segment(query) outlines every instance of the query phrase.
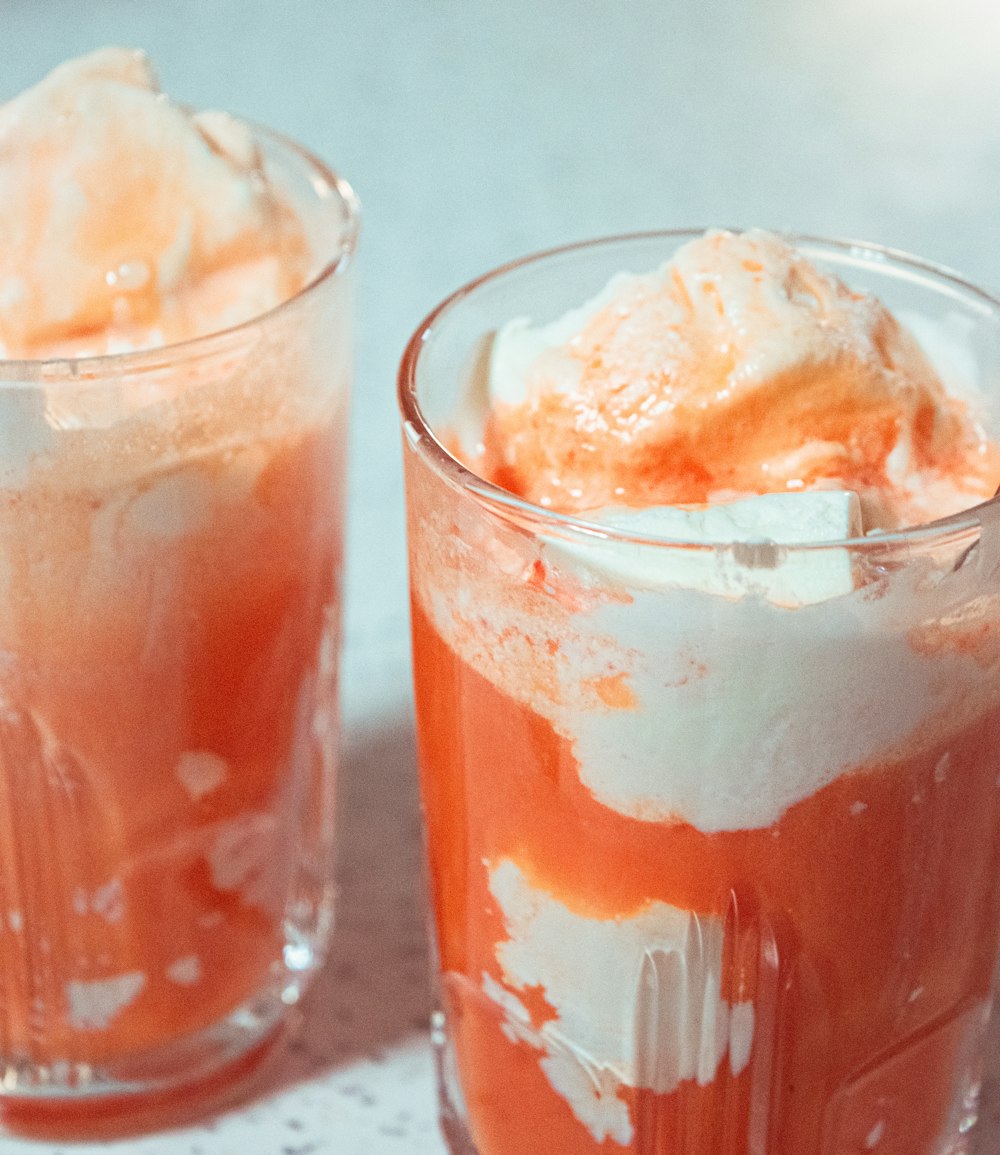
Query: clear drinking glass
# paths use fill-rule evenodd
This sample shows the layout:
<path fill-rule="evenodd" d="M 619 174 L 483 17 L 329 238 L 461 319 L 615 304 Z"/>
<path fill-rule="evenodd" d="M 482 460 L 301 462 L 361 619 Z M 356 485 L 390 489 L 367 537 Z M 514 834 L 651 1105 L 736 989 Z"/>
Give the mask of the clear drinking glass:
<path fill-rule="evenodd" d="M 922 528 L 823 545 L 690 545 L 637 535 L 529 505 L 473 474 L 450 453 L 469 418 L 468 381 L 480 375 L 491 332 L 516 316 L 544 324 L 594 295 L 616 271 L 652 271 L 692 234 L 668 233 L 599 241 L 532 257 L 492 273 L 450 297 L 420 326 L 403 359 L 400 383 L 408 504 L 418 744 L 440 982 L 437 1035 L 443 1127 L 455 1155 L 580 1155 L 596 1151 L 659 1155 L 940 1155 L 968 1150 L 975 1124 L 990 1013 L 1000 898 L 1000 502 Z M 945 378 L 976 385 L 987 398 L 994 435 L 1000 388 L 1000 303 L 945 271 L 879 248 L 792 237 L 809 259 L 878 297 L 913 327 Z"/>
<path fill-rule="evenodd" d="M 351 188 L 295 145 L 260 132 L 267 174 L 298 213 L 316 256 L 317 273 L 293 299 L 235 328 L 163 349 L 74 360 L 0 363 L 0 1124 L 35 1130 L 119 1129 L 189 1110 L 197 1088 L 217 1091 L 264 1054 L 321 960 L 330 923 L 344 472 L 352 350 L 352 280 L 359 211 Z"/>

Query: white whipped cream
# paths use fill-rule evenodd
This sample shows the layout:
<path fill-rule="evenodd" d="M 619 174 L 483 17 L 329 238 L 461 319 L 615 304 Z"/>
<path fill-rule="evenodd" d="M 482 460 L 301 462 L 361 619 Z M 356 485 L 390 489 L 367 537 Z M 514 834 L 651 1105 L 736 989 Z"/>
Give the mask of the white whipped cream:
<path fill-rule="evenodd" d="M 620 500 L 635 505 L 700 501 L 714 503 L 762 491 L 837 488 L 858 492 L 867 528 L 887 529 L 929 521 L 968 507 L 992 495 L 998 466 L 960 388 L 950 396 L 920 344 L 875 297 L 853 292 L 774 235 L 755 230 L 741 234 L 712 231 L 682 246 L 670 262 L 648 275 L 619 274 L 593 300 L 546 325 L 519 318 L 501 327 L 477 368 L 489 380 L 467 391 L 465 408 L 490 412 L 480 436 L 464 416 L 454 425 L 473 458 L 481 450 L 489 476 L 506 476 L 517 493 L 538 504 L 568 511 L 591 510 Z"/>
<path fill-rule="evenodd" d="M 980 551 L 955 573 L 948 557 L 912 560 L 901 573 L 868 573 L 867 584 L 845 593 L 842 549 L 831 547 L 831 598 L 788 608 L 751 591 L 760 572 L 728 562 L 737 577 L 723 590 L 679 584 L 672 575 L 674 549 L 568 534 L 538 544 L 493 522 L 480 540 L 455 541 L 452 515 L 426 519 L 413 565 L 417 595 L 443 638 L 474 669 L 506 694 L 543 716 L 570 742 L 582 780 L 602 803 L 624 814 L 647 821 L 682 820 L 705 832 L 767 827 L 791 807 L 845 774 L 942 740 L 980 715 L 1000 694 L 1000 645 L 983 632 L 1000 610 L 983 589 L 989 550 Z M 664 574 L 658 588 L 648 580 L 657 564 Z M 977 647 L 960 644 L 963 637 L 978 637 Z"/>
<path fill-rule="evenodd" d="M 498 330 L 489 356 L 489 392 L 491 400 L 517 405 L 530 397 L 535 386 L 568 394 L 577 390 L 583 366 L 574 354 L 587 325 L 606 309 L 616 315 L 631 374 L 640 378 L 698 360 L 686 337 L 693 330 L 711 333 L 732 353 L 734 367 L 725 380 L 724 395 L 714 399 L 723 414 L 732 398 L 800 367 L 835 362 L 848 351 L 862 364 L 884 364 L 889 375 L 901 371 L 919 380 L 927 370 L 908 332 L 882 322 L 887 315 L 874 297 L 852 294 L 772 234 L 754 228 L 738 235 L 714 229 L 680 247 L 672 259 L 650 274 L 619 273 L 594 297 L 548 324 L 536 325 L 527 317 L 517 317 Z M 652 345 L 644 351 L 634 350 L 628 340 L 632 313 L 655 309 L 656 330 L 644 327 L 641 337 Z M 605 367 L 612 384 L 615 370 Z"/>

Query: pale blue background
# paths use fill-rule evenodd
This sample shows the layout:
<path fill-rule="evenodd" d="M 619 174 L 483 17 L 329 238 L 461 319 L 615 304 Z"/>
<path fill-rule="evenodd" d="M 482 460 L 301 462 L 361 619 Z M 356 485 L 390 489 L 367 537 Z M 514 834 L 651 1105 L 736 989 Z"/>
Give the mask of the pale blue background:
<path fill-rule="evenodd" d="M 409 700 L 401 491 L 393 392 L 397 360 L 410 331 L 439 298 L 487 267 L 536 248 L 614 231 L 699 224 L 758 225 L 876 240 L 952 265 L 988 286 L 1000 287 L 1000 5 L 991 0 L 380 0 L 354 2 L 221 0 L 0 0 L 0 98 L 7 98 L 65 57 L 112 41 L 147 48 L 169 93 L 196 106 L 222 106 L 291 134 L 319 153 L 354 182 L 364 204 L 345 662 L 345 763 L 341 910 L 333 958 L 311 999 L 304 1038 L 256 1103 L 213 1124 L 116 1146 L 72 1149 L 155 1155 L 440 1155 L 426 1035 L 426 966 Z M 70 1149 L 0 1139 L 2 1155 Z"/>

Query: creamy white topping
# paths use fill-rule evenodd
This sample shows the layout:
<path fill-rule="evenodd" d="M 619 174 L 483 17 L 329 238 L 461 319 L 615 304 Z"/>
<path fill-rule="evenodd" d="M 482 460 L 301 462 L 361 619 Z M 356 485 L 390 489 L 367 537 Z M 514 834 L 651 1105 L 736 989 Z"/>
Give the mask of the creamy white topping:
<path fill-rule="evenodd" d="M 852 291 L 778 237 L 753 229 L 743 234 L 712 231 L 682 246 L 669 263 L 648 275 L 619 274 L 592 300 L 548 325 L 517 319 L 501 327 L 478 369 L 490 379 L 468 390 L 467 408 L 490 411 L 480 440 L 483 468 L 531 502 L 568 511 L 592 510 L 619 501 L 632 505 L 723 501 L 756 493 L 834 487 L 858 492 L 868 529 L 892 529 L 945 516 L 992 496 L 999 464 L 971 413 L 946 390 L 918 342 L 875 297 Z M 455 425 L 472 460 L 480 457 L 472 422 L 463 417 Z"/>
<path fill-rule="evenodd" d="M 974 550 L 956 570 L 957 555 L 948 551 L 909 558 L 904 568 L 866 562 L 863 546 L 854 552 L 865 579 L 846 590 L 848 563 L 842 546 L 820 551 L 797 576 L 800 603 L 794 608 L 768 600 L 767 571 L 742 564 L 734 550 L 725 550 L 692 581 L 688 551 L 567 532 L 536 541 L 494 522 L 481 526 L 467 519 L 464 541 L 455 538 L 450 510 L 427 516 L 415 548 L 413 570 L 418 599 L 447 643 L 483 677 L 548 720 L 570 742 L 582 780 L 604 805 L 646 821 L 683 820 L 706 832 L 766 827 L 835 778 L 945 739 L 983 712 L 1000 695 L 1000 640 L 991 626 L 1000 610 L 988 570 L 999 547 Z M 822 584 L 831 596 L 817 600 Z M 985 530 L 990 542 L 1000 527 Z"/>
<path fill-rule="evenodd" d="M 544 377 L 547 388 L 571 394 L 579 385 L 582 364 L 569 354 L 567 347 L 593 317 L 616 302 L 644 292 L 650 292 L 665 283 L 667 265 L 649 276 L 621 273 L 612 278 L 604 289 L 580 307 L 568 311 L 555 321 L 536 327 L 528 317 L 514 318 L 497 332 L 489 350 L 487 391 L 490 400 L 519 405 L 530 395 L 532 381 Z"/>

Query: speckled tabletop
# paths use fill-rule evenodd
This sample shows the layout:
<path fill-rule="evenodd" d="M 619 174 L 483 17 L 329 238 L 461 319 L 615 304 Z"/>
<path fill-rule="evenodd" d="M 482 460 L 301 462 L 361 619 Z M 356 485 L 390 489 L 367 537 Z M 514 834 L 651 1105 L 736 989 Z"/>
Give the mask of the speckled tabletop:
<path fill-rule="evenodd" d="M 300 1037 L 250 1102 L 208 1123 L 121 1143 L 56 1147 L 0 1137 L 2 1155 L 119 1151 L 139 1155 L 440 1155 L 427 1028 L 429 1000 L 408 667 L 402 502 L 394 391 L 396 364 L 409 332 L 440 297 L 486 268 L 534 249 L 603 233 L 694 224 L 751 224 L 875 240 L 954 266 L 987 286 L 1000 287 L 1000 74 L 996 67 L 1000 6 L 988 0 L 732 0 L 572 0 L 546 4 L 531 0 L 172 0 L 0 0 L 0 99 L 12 95 L 61 59 L 106 42 L 147 48 L 168 91 L 193 105 L 226 107 L 299 138 L 353 181 L 364 204 L 347 602 L 339 912 L 332 957 L 305 1004 Z M 1000 1124 L 984 1131 L 980 1151 L 1000 1151 Z"/>

